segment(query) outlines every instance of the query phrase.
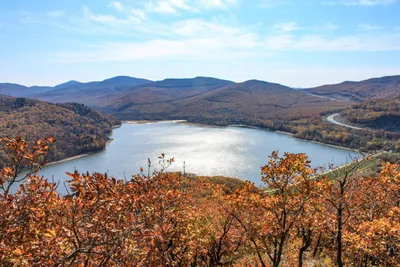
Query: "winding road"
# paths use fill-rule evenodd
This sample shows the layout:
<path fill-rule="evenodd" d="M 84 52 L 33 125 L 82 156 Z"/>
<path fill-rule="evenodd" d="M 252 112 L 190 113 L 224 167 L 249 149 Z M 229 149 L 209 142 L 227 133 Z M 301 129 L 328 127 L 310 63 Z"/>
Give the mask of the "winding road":
<path fill-rule="evenodd" d="M 362 130 L 363 128 L 358 127 L 350 125 L 349 125 L 336 121 L 335 118 L 336 117 L 340 115 L 339 113 L 334 113 L 336 114 L 333 114 L 327 117 L 327 120 L 331 123 L 342 126 L 353 129 L 358 130 Z"/>
<path fill-rule="evenodd" d="M 350 125 L 334 120 L 336 119 L 334 118 L 341 115 L 339 113 L 335 113 L 330 115 L 326 118 L 329 123 L 330 121 L 330 123 L 345 127 L 357 130 L 362 130 L 367 128 L 363 128 Z M 315 97 L 324 98 L 334 101 L 339 101 L 338 99 L 330 98 L 326 96 L 317 95 L 309 93 L 307 94 Z"/>

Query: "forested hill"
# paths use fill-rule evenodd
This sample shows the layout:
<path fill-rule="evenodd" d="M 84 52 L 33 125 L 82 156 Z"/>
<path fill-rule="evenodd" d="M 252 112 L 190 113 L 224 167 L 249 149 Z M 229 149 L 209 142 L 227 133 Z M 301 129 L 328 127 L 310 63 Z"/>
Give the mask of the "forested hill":
<path fill-rule="evenodd" d="M 279 116 L 286 117 L 285 115 L 298 118 L 311 116 L 319 112 L 344 105 L 342 103 L 312 96 L 300 91 L 278 84 L 255 80 L 251 80 L 243 83 L 231 83 L 216 86 L 198 87 L 182 90 L 176 87 L 167 89 L 156 86 L 148 87 L 144 86 L 141 90 L 136 90 L 114 100 L 106 108 L 122 118 L 131 119 L 165 119 L 169 117 L 182 118 L 197 122 L 205 122 L 209 118 L 213 123 L 222 124 L 237 123 L 252 124 L 250 121 L 271 119 Z"/>
<path fill-rule="evenodd" d="M 395 132 L 400 132 L 400 96 L 392 99 L 374 99 L 366 101 L 362 103 L 352 105 L 352 107 L 345 110 L 341 112 L 341 116 L 348 120 L 350 122 L 354 124 L 373 129 L 382 129 Z"/>
<path fill-rule="evenodd" d="M 77 155 L 100 150 L 104 148 L 112 131 L 113 126 L 120 124 L 118 120 L 111 116 L 103 115 L 96 111 L 81 104 L 72 103 L 64 104 L 50 104 L 45 102 L 34 100 L 0 95 L 0 137 L 21 135 L 19 136 L 27 136 L 29 140 L 35 140 L 41 137 L 53 136 L 57 141 L 49 156 L 50 161 L 58 160 Z"/>
<path fill-rule="evenodd" d="M 314 88 L 306 89 L 307 92 L 317 95 L 344 100 L 357 101 L 362 101 L 367 100 L 372 98 L 376 98 L 389 99 L 393 97 L 400 96 L 400 75 L 395 76 L 389 76 L 378 78 L 374 78 L 358 82 L 347 81 L 339 84 L 327 85 L 320 86 Z"/>
<path fill-rule="evenodd" d="M 133 89 L 124 91 L 119 94 L 100 99 L 97 103 L 98 107 L 106 108 L 117 113 L 122 112 L 136 110 L 136 106 L 156 105 L 154 108 L 154 112 L 163 112 L 162 110 L 164 105 L 173 105 L 178 107 L 179 105 L 178 101 L 181 101 L 195 97 L 201 97 L 207 93 L 230 84 L 234 84 L 233 82 L 219 79 L 204 77 L 195 77 L 197 78 L 185 79 L 166 79 L 161 81 L 145 84 Z M 166 113 L 163 115 L 170 115 Z"/>

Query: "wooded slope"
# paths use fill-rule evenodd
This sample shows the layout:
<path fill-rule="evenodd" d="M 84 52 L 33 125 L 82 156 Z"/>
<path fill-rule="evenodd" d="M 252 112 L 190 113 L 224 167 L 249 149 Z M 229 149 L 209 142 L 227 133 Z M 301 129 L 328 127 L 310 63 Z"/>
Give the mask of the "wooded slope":
<path fill-rule="evenodd" d="M 339 84 L 325 85 L 313 88 L 306 89 L 307 92 L 317 95 L 340 99 L 344 100 L 355 101 L 362 101 L 373 98 L 378 98 L 389 99 L 393 97 L 400 96 L 400 75 L 395 76 L 389 76 L 378 78 L 374 78 L 358 82 L 347 81 Z"/>
<path fill-rule="evenodd" d="M 352 123 L 358 124 L 367 127 L 374 129 L 384 129 L 390 131 L 400 131 L 400 97 L 396 97 L 392 99 L 374 99 L 357 104 L 352 105 L 352 107 L 345 110 L 341 113 L 342 116 Z"/>
<path fill-rule="evenodd" d="M 209 118 L 218 121 L 229 121 L 239 123 L 246 119 L 249 121 L 255 118 L 262 118 L 285 117 L 298 118 L 311 116 L 330 109 L 338 107 L 342 107 L 348 104 L 321 98 L 311 96 L 301 91 L 295 90 L 282 85 L 254 80 L 241 83 L 232 83 L 216 88 L 209 89 L 202 93 L 191 95 L 186 91 L 178 95 L 162 102 L 159 98 L 151 101 L 143 102 L 142 98 L 137 95 L 138 89 L 132 92 L 107 107 L 110 111 L 123 118 L 148 119 L 161 119 L 171 117 L 177 117 L 198 120 Z M 173 90 L 167 90 L 157 87 L 158 91 L 170 92 Z M 149 90 L 155 91 L 155 88 L 145 88 Z"/>
<path fill-rule="evenodd" d="M 49 156 L 50 160 L 58 160 L 81 154 L 100 150 L 104 148 L 112 131 L 112 127 L 120 123 L 118 120 L 110 116 L 102 115 L 98 112 L 81 104 L 72 103 L 64 104 L 51 104 L 44 102 L 30 99 L 9 97 L 0 95 L 0 137 L 21 135 L 22 136 L 27 136 L 29 140 L 35 140 L 42 136 L 52 136 L 58 141 Z"/>

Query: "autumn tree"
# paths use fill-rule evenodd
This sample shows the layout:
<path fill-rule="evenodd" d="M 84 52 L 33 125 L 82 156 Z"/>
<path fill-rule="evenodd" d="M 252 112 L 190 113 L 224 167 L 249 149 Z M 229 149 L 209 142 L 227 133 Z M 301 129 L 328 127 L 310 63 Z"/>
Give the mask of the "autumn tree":
<path fill-rule="evenodd" d="M 347 256 L 354 262 L 364 265 L 378 265 L 395 266 L 400 264 L 400 249 L 399 245 L 400 241 L 400 211 L 399 207 L 400 191 L 400 168 L 399 164 L 393 164 L 387 163 L 383 167 L 380 173 L 374 177 L 363 177 L 360 182 L 357 192 L 357 214 L 355 223 L 346 229 L 346 242 L 349 244 L 350 248 Z"/>
<path fill-rule="evenodd" d="M 367 158 L 365 158 L 360 161 L 356 160 L 347 166 L 337 169 L 330 173 L 334 177 L 324 176 L 324 182 L 319 184 L 322 188 L 320 195 L 321 198 L 327 206 L 327 212 L 332 214 L 332 218 L 333 225 L 331 225 L 332 238 L 334 241 L 332 245 L 336 253 L 336 262 L 338 266 L 344 266 L 343 253 L 343 237 L 344 227 L 349 224 L 354 215 L 353 212 L 357 198 L 356 192 L 359 178 L 356 174 L 358 169 L 363 165 Z"/>
<path fill-rule="evenodd" d="M 275 266 L 279 266 L 282 260 L 285 247 L 290 240 L 295 234 L 295 226 L 301 220 L 301 216 L 307 203 L 311 197 L 312 185 L 311 177 L 316 173 L 309 165 L 310 162 L 305 154 L 299 154 L 285 153 L 283 157 L 279 157 L 278 152 L 273 152 L 267 165 L 262 168 L 262 180 L 266 186 L 264 190 L 256 190 L 253 185 L 248 184 L 242 189 L 236 191 L 230 199 L 233 208 L 231 213 L 240 224 L 248 241 L 262 266 L 267 266 L 269 261 Z"/>
<path fill-rule="evenodd" d="M 23 139 L 19 136 L 15 138 L 0 138 L 0 144 L 2 147 L 2 151 L 5 155 L 5 159 L 0 166 L 3 167 L 0 171 L 0 189 L 4 197 L 6 198 L 12 186 L 25 180 L 29 177 L 36 174 L 47 162 L 47 156 L 51 146 L 56 142 L 52 137 L 41 139 L 32 144 L 28 141 Z M 20 175 L 24 170 L 26 174 Z"/>

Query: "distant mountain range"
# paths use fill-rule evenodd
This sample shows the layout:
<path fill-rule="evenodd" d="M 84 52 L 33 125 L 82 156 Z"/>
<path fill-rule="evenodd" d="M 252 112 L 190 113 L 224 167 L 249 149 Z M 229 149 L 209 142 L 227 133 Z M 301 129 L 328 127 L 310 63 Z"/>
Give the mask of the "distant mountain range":
<path fill-rule="evenodd" d="M 96 102 L 97 98 L 104 96 L 111 95 L 125 90 L 129 90 L 136 87 L 153 81 L 148 80 L 124 76 L 118 76 L 103 81 L 83 83 L 76 81 L 70 81 L 53 87 L 41 86 L 36 86 L 28 87 L 16 84 L 4 83 L 0 85 L 0 94 L 4 95 L 8 95 L 16 97 L 26 97 L 52 102 L 58 102 L 62 103 L 69 102 L 77 102 L 91 105 Z"/>
<path fill-rule="evenodd" d="M 322 96 L 350 101 L 355 101 L 359 102 L 373 98 L 388 99 L 395 97 L 400 95 L 400 75 L 395 76 L 389 76 L 378 78 L 374 78 L 358 82 L 347 81 L 339 84 L 327 85 L 320 86 L 314 88 L 306 89 L 307 92 L 318 95 Z"/>
<path fill-rule="evenodd" d="M 116 115 L 126 119 L 163 119 L 169 117 L 183 117 L 210 116 L 214 117 L 220 114 L 228 114 L 232 117 L 264 117 L 268 113 L 268 117 L 285 115 L 292 117 L 310 116 L 316 112 L 322 112 L 347 105 L 349 101 L 361 101 L 372 98 L 390 98 L 400 95 L 400 76 L 391 76 L 371 79 L 359 82 L 345 82 L 333 85 L 326 85 L 301 90 L 278 84 L 255 80 L 237 83 L 231 81 L 205 77 L 174 79 L 167 79 L 160 81 L 154 81 L 124 76 L 119 76 L 102 81 L 83 83 L 76 81 L 71 81 L 52 87 L 43 87 L 39 86 L 27 87 L 21 85 L 6 83 L 0 84 L 0 94 L 37 99 L 55 103 L 77 102 L 85 104 Z"/>
<path fill-rule="evenodd" d="M 262 118 L 292 113 L 291 116 L 310 116 L 322 108 L 333 108 L 342 105 L 340 102 L 313 96 L 307 93 L 278 84 L 255 80 L 239 83 L 209 79 L 209 83 L 199 86 L 195 86 L 179 87 L 169 87 L 168 89 L 150 84 L 143 85 L 138 89 L 125 93 L 121 96 L 114 99 L 110 99 L 108 103 L 101 106 L 104 110 L 115 114 L 122 119 L 152 119 L 181 118 L 198 121 L 197 117 L 218 119 L 218 121 L 228 120 L 234 122 L 243 121 L 244 118 Z"/>
<path fill-rule="evenodd" d="M 101 103 L 104 97 L 112 97 L 116 99 L 137 90 L 132 96 L 144 95 L 146 102 L 151 90 L 160 96 L 154 96 L 156 101 L 164 98 L 160 95 L 167 95 L 165 101 L 206 92 L 213 89 L 235 83 L 230 81 L 213 78 L 203 77 L 180 79 L 167 79 L 160 81 L 153 81 L 145 79 L 123 76 L 118 76 L 102 81 L 97 81 L 84 83 L 76 81 L 70 81 L 53 87 L 45 86 L 37 86 L 27 87 L 22 85 L 9 83 L 0 83 L 0 94 L 18 97 L 27 97 L 45 100 L 51 102 L 70 102 L 72 101 L 89 104 Z M 313 88 L 305 88 L 304 91 L 315 95 L 350 101 L 361 101 L 372 98 L 390 98 L 400 94 L 400 75 L 396 76 L 389 76 L 378 78 L 374 78 L 358 82 L 347 81 L 339 84 L 325 85 Z M 135 98 L 136 103 L 142 101 L 139 99 Z M 297 88 L 292 88 L 295 90 L 302 90 Z M 155 88 L 162 89 L 160 92 Z M 143 88 L 147 88 L 145 93 Z"/>

